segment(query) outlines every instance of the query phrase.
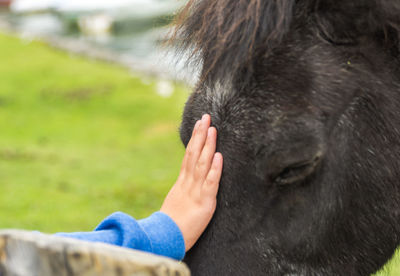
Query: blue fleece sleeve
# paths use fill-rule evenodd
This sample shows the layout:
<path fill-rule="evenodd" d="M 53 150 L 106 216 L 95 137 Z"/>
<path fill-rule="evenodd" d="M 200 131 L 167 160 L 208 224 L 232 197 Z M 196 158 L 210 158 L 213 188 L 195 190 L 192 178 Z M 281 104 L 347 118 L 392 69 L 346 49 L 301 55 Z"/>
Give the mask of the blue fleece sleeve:
<path fill-rule="evenodd" d="M 179 260 L 183 259 L 185 252 L 185 246 L 183 237 L 181 231 L 172 219 L 164 213 L 160 212 L 153 213 L 150 217 L 137 221 L 127 214 L 120 212 L 116 212 L 105 219 L 99 224 L 93 232 L 58 233 L 55 235 L 66 237 L 74 238 L 87 241 L 102 242 L 120 246 L 144 251 L 172 258 Z"/>

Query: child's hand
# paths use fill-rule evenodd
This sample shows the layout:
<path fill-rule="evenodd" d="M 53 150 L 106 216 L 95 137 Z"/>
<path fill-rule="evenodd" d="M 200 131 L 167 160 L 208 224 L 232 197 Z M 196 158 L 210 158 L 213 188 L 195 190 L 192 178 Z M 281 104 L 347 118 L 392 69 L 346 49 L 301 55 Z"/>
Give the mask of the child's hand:
<path fill-rule="evenodd" d="M 217 132 L 215 128 L 210 126 L 210 115 L 204 115 L 201 121 L 197 121 L 193 131 L 191 140 L 189 141 L 183 161 L 179 177 L 167 196 L 160 210 L 170 216 L 179 227 L 184 237 L 186 252 L 191 248 L 201 235 L 210 221 L 214 213 L 216 206 L 216 197 L 222 170 L 223 161 L 221 153 L 215 153 Z"/>

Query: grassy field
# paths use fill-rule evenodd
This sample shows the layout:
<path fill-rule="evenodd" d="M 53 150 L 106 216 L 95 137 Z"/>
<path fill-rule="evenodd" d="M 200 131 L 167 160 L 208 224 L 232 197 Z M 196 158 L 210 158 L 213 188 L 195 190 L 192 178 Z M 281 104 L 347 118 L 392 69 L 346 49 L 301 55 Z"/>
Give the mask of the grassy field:
<path fill-rule="evenodd" d="M 18 228 L 39 230 L 45 232 L 91 230 L 106 216 L 117 210 L 126 212 L 138 218 L 146 216 L 159 208 L 165 195 L 176 179 L 184 151 L 179 139 L 178 130 L 182 109 L 189 90 L 177 85 L 171 98 L 163 98 L 156 93 L 155 83 L 150 80 L 143 81 L 120 67 L 68 55 L 36 42 L 27 42 L 5 35 L 0 35 L 0 218 L 0 228 Z"/>
<path fill-rule="evenodd" d="M 13 37 L 0 35 L 0 228 L 14 228 L 31 229 L 47 232 L 92 230 L 104 217 L 117 210 L 126 212 L 137 218 L 145 217 L 159 208 L 165 195 L 176 178 L 184 150 L 179 139 L 178 130 L 182 108 L 188 92 L 184 87 L 176 86 L 171 98 L 163 98 L 156 93 L 155 82 L 142 80 L 120 67 L 70 56 L 37 42 L 26 42 Z M 400 265 L 397 257 L 383 270 L 375 275 L 400 275 Z"/>

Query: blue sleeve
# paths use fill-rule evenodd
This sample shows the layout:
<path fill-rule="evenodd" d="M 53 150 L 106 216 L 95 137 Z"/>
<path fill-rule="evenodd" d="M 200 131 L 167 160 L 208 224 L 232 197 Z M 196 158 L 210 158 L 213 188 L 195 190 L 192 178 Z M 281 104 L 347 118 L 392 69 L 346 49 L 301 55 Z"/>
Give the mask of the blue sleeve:
<path fill-rule="evenodd" d="M 66 237 L 74 238 L 87 241 L 102 242 L 120 246 L 144 251 L 180 260 L 185 256 L 185 246 L 183 236 L 180 230 L 173 220 L 167 214 L 160 212 L 155 212 L 150 217 L 137 221 L 127 214 L 120 212 L 116 212 L 105 219 L 99 224 L 93 232 L 58 233 L 55 235 Z"/>

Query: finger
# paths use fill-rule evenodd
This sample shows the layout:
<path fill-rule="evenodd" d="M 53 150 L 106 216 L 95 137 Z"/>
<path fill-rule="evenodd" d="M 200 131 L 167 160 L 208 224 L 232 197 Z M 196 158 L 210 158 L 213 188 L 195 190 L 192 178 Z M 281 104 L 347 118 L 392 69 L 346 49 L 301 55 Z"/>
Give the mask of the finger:
<path fill-rule="evenodd" d="M 200 120 L 197 120 L 193 128 L 191 139 L 190 139 L 186 148 L 186 149 L 182 163 L 181 168 L 181 173 L 185 170 L 188 157 L 188 151 L 189 147 L 192 142 L 194 136 L 201 122 Z"/>
<path fill-rule="evenodd" d="M 207 135 L 207 131 L 210 125 L 211 120 L 209 115 L 205 114 L 202 118 L 201 122 L 199 125 L 190 141 L 186 150 L 187 159 L 186 160 L 186 171 L 190 173 L 192 173 L 194 169 L 198 159 L 200 155 L 206 140 Z"/>
<path fill-rule="evenodd" d="M 216 142 L 217 132 L 215 128 L 214 127 L 210 127 L 207 133 L 207 137 L 206 141 L 195 168 L 195 174 L 194 176 L 196 180 L 200 181 L 201 185 L 203 183 L 211 167 L 214 155 L 216 148 Z"/>
<path fill-rule="evenodd" d="M 219 186 L 219 182 L 221 177 L 223 165 L 223 157 L 221 153 L 217 152 L 214 156 L 212 163 L 211 168 L 203 185 L 203 190 L 206 195 L 212 197 L 216 197 L 218 190 Z"/>
<path fill-rule="evenodd" d="M 191 138 L 193 137 L 198 127 L 201 122 L 201 120 L 197 120 L 194 126 L 192 131 Z"/>

